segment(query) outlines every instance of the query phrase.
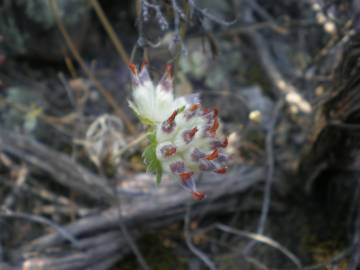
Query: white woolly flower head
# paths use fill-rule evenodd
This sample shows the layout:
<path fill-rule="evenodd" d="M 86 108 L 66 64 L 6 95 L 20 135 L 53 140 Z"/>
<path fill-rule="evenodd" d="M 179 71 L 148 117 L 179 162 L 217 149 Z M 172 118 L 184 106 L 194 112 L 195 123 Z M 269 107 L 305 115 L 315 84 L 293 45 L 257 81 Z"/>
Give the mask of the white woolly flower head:
<path fill-rule="evenodd" d="M 210 110 L 201 106 L 198 95 L 193 95 L 186 97 L 181 97 L 175 98 L 173 91 L 173 81 L 171 71 L 171 66 L 167 66 L 166 71 L 159 83 L 155 87 L 150 78 L 146 65 L 143 64 L 139 72 L 134 64 L 130 64 L 130 69 L 132 74 L 133 86 L 133 100 L 128 103 L 143 123 L 151 127 L 150 145 L 145 150 L 143 155 L 149 170 L 157 175 L 157 182 L 160 183 L 161 177 L 164 172 L 174 176 L 179 179 L 183 187 L 191 192 L 193 198 L 197 200 L 201 200 L 205 197 L 204 193 L 197 191 L 194 178 L 196 174 L 203 171 L 207 171 L 222 174 L 226 172 L 227 156 L 224 149 L 227 145 L 227 138 L 222 135 L 217 109 Z"/>
<path fill-rule="evenodd" d="M 165 119 L 177 108 L 185 106 L 187 102 L 185 98 L 182 97 L 178 98 L 174 98 L 172 76 L 172 70 L 171 65 L 167 65 L 166 71 L 159 83 L 155 86 L 150 78 L 146 64 L 143 64 L 139 72 L 134 64 L 130 64 L 129 66 L 132 73 L 133 91 L 133 101 L 129 101 L 130 106 L 145 124 L 154 125 L 161 123 Z"/>

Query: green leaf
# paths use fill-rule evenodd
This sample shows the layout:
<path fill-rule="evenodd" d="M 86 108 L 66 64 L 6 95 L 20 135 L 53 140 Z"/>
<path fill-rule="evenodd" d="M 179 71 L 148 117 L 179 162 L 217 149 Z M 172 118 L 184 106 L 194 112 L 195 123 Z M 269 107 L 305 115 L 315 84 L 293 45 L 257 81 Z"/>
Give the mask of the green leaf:
<path fill-rule="evenodd" d="M 178 113 L 180 113 L 184 111 L 186 106 L 185 105 L 183 106 L 178 109 L 177 108 Z"/>
<path fill-rule="evenodd" d="M 149 172 L 156 175 L 156 183 L 159 185 L 161 182 L 163 172 L 161 162 L 157 159 L 156 152 L 156 148 L 157 144 L 156 137 L 154 133 L 153 133 L 149 135 L 150 144 L 145 148 L 145 149 L 142 156 Z"/>

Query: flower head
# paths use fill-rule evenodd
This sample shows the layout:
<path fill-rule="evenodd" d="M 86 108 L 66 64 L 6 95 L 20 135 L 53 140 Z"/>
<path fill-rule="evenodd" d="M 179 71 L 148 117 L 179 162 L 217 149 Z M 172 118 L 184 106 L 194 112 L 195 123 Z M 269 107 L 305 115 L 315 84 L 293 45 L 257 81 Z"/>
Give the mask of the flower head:
<path fill-rule="evenodd" d="M 171 66 L 167 66 L 165 73 L 156 87 L 150 78 L 146 65 L 143 65 L 139 72 L 134 64 L 130 64 L 130 69 L 132 74 L 133 86 L 133 101 L 129 101 L 130 106 L 144 124 L 150 125 L 152 129 L 151 143 L 144 153 L 144 157 L 149 169 L 157 174 L 159 183 L 163 172 L 175 176 L 180 182 L 185 189 L 191 192 L 193 199 L 197 200 L 201 200 L 205 198 L 205 194 L 197 190 L 194 178 L 197 173 L 204 171 L 212 172 L 222 174 L 226 172 L 227 168 L 227 156 L 224 149 L 227 145 L 227 138 L 222 135 L 220 122 L 217 109 L 210 109 L 202 107 L 198 95 L 193 95 L 175 98 L 173 91 L 173 81 L 172 77 Z"/>
<path fill-rule="evenodd" d="M 172 69 L 171 65 L 166 66 L 166 71 L 159 83 L 155 86 L 150 78 L 146 64 L 143 64 L 139 71 L 133 63 L 129 65 L 132 74 L 133 90 L 133 101 L 129 101 L 130 106 L 145 124 L 155 125 L 160 123 L 171 115 L 175 108 L 180 108 L 186 104 L 186 100 L 182 97 L 178 98 L 174 98 L 173 90 Z"/>

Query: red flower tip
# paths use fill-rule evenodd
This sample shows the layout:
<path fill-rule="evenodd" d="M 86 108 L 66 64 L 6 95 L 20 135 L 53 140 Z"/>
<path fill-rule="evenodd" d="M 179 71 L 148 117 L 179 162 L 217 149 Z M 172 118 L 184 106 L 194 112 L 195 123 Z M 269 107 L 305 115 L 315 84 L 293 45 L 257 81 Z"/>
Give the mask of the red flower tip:
<path fill-rule="evenodd" d="M 220 174 L 225 174 L 227 172 L 227 168 L 225 167 L 221 167 L 223 168 L 220 168 L 214 171 L 217 173 Z"/>
<path fill-rule="evenodd" d="M 141 70 L 143 70 L 147 65 L 148 67 L 149 62 L 146 60 L 144 60 L 141 66 Z"/>
<path fill-rule="evenodd" d="M 168 125 L 169 124 L 172 124 L 174 122 L 176 115 L 177 117 L 178 112 L 176 109 L 167 120 Z"/>
<path fill-rule="evenodd" d="M 204 115 L 205 114 L 209 113 L 210 110 L 208 108 L 204 108 L 203 111 Z"/>
<path fill-rule="evenodd" d="M 182 136 L 183 136 L 183 141 L 184 139 L 185 143 L 190 143 L 193 138 L 198 131 L 198 129 L 199 128 L 195 127 L 190 130 L 185 131 Z"/>
<path fill-rule="evenodd" d="M 214 150 L 208 155 L 206 157 L 207 160 L 213 160 L 217 158 L 219 154 L 218 150 L 216 149 Z"/>
<path fill-rule="evenodd" d="M 193 112 L 197 110 L 198 108 L 199 110 L 200 104 L 196 103 L 197 104 L 192 104 L 190 108 L 190 111 Z"/>
<path fill-rule="evenodd" d="M 192 194 L 192 198 L 197 201 L 201 201 L 202 200 L 207 196 L 202 192 L 195 191 L 195 192 L 190 193 Z"/>
<path fill-rule="evenodd" d="M 216 108 L 214 109 L 213 110 L 214 114 L 214 118 L 218 117 L 218 109 Z"/>
<path fill-rule="evenodd" d="M 167 76 L 168 79 L 171 79 L 173 76 L 173 68 L 171 64 L 167 64 L 166 67 L 165 72 Z"/>
<path fill-rule="evenodd" d="M 128 67 L 129 67 L 130 70 L 133 75 L 137 75 L 138 72 L 137 69 L 136 65 L 133 63 L 129 63 Z"/>
<path fill-rule="evenodd" d="M 189 137 L 192 139 L 195 135 L 197 133 L 198 129 L 199 128 L 195 127 L 194 128 L 193 127 L 189 133 Z"/>
<path fill-rule="evenodd" d="M 182 172 L 184 173 L 180 173 L 179 175 L 181 179 L 182 182 L 185 182 L 189 180 L 190 178 L 191 180 L 191 178 L 194 173 L 192 172 Z"/>
<path fill-rule="evenodd" d="M 228 138 L 226 137 L 222 143 L 221 146 L 222 148 L 226 148 L 228 145 Z"/>
<path fill-rule="evenodd" d="M 164 155 L 167 157 L 171 156 L 175 154 L 177 150 L 176 147 L 169 147 L 165 149 Z"/>
<path fill-rule="evenodd" d="M 213 134 L 215 134 L 217 130 L 219 127 L 219 123 L 218 118 L 215 118 L 213 124 L 209 129 L 209 132 Z"/>

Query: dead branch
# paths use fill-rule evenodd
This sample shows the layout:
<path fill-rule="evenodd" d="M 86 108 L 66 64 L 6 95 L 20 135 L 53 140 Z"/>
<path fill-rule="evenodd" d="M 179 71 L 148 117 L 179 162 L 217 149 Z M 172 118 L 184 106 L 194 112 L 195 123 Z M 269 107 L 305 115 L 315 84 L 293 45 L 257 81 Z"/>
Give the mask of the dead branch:
<path fill-rule="evenodd" d="M 265 39 L 263 38 L 261 34 L 254 31 L 247 31 L 246 35 L 252 42 L 255 45 L 259 60 L 268 78 L 271 83 L 279 92 L 274 92 L 275 96 L 279 96 L 284 95 L 287 103 L 293 105 L 297 108 L 302 112 L 308 114 L 311 112 L 311 105 L 306 99 L 302 97 L 301 92 L 292 84 L 286 80 L 275 63 L 269 49 L 266 45 Z M 249 19 L 248 23 L 253 23 L 252 19 Z"/>
<path fill-rule="evenodd" d="M 0 149 L 9 153 L 19 158 L 33 166 L 44 171 L 52 176 L 52 180 L 84 195 L 91 199 L 101 200 L 110 204 L 113 197 L 112 192 L 105 180 L 93 174 L 62 153 L 57 152 L 27 137 L 0 129 Z"/>
<path fill-rule="evenodd" d="M 27 269 L 49 269 L 54 270 L 67 269 L 72 270 L 89 268 L 94 269 L 104 269 L 118 260 L 130 250 L 119 228 L 118 206 L 115 206 L 96 215 L 83 218 L 75 222 L 63 227 L 67 232 L 77 239 L 77 249 L 68 247 L 61 234 L 56 232 L 40 237 L 13 253 L 13 260 Z M 130 233 L 136 238 L 140 236 L 140 228 L 142 233 L 182 220 L 186 210 L 186 204 L 189 200 L 188 194 L 182 191 L 180 186 L 173 182 L 166 183 L 158 188 L 154 186 L 152 177 L 142 178 L 142 188 L 149 191 L 141 195 L 122 198 L 122 212 L 123 222 L 128 225 Z M 208 195 L 209 200 L 212 200 L 211 207 L 207 201 L 194 205 L 192 212 L 193 216 L 199 215 L 205 208 L 208 213 L 231 211 L 231 207 L 236 201 L 231 204 L 231 199 L 236 194 L 242 193 L 255 184 L 263 180 L 264 172 L 263 168 L 249 167 L 243 167 L 234 170 L 225 176 L 212 176 L 202 183 L 202 188 Z M 135 184 L 141 179 L 129 179 L 122 184 L 127 187 Z M 100 268 L 95 268 L 94 262 L 98 263 Z M 53 254 L 45 255 L 52 250 Z M 68 250 L 65 254 L 63 249 Z"/>
<path fill-rule="evenodd" d="M 257 230 L 257 234 L 261 235 L 264 234 L 266 223 L 268 216 L 270 208 L 271 198 L 271 191 L 275 167 L 274 148 L 274 136 L 276 127 L 280 114 L 281 110 L 283 106 L 283 100 L 280 100 L 274 110 L 274 114 L 271 121 L 269 129 L 267 133 L 266 140 L 267 164 L 267 169 L 263 200 L 261 214 L 258 225 Z M 255 241 L 251 241 L 244 250 L 244 254 L 250 254 L 252 250 L 256 243 Z"/>

